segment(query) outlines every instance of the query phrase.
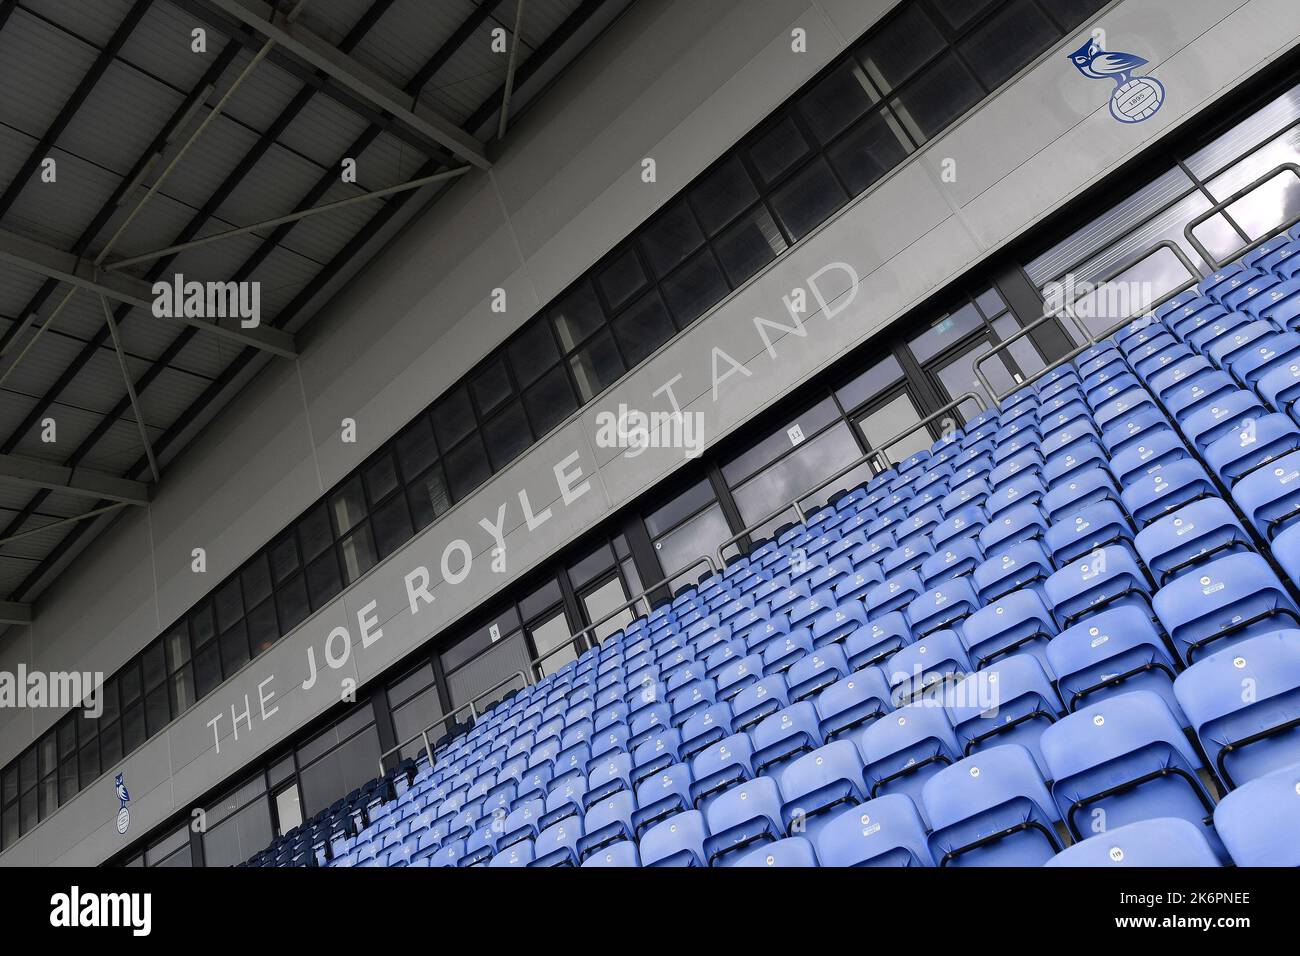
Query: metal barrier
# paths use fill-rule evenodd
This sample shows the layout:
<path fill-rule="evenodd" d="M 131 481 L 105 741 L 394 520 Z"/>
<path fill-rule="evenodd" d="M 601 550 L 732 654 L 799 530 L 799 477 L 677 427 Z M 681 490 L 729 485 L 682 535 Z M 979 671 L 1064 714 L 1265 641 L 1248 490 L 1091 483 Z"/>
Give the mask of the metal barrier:
<path fill-rule="evenodd" d="M 886 453 L 887 449 L 905 437 L 927 426 L 937 419 L 969 401 L 975 401 L 982 412 L 988 408 L 984 397 L 972 392 L 967 392 L 923 419 L 915 423 L 848 464 L 810 489 L 805 490 L 775 511 L 722 542 L 717 549 L 719 563 L 725 565 L 724 550 L 737 545 L 741 539 L 792 509 L 800 522 L 806 521 L 806 515 L 799 503 L 865 464 L 874 460 L 882 463 L 886 468 L 891 464 Z"/>
<path fill-rule="evenodd" d="M 535 677 L 540 674 L 539 667 L 542 662 L 564 649 L 572 647 L 579 656 L 595 644 L 586 642 L 586 635 L 592 634 L 601 626 L 639 602 L 644 601 L 647 616 L 654 611 L 649 598 L 649 594 L 680 577 L 687 571 L 705 562 L 712 573 L 717 573 L 718 567 L 709 555 L 705 554 L 680 569 L 672 575 L 647 587 L 624 603 L 613 609 L 604 617 L 572 635 L 567 639 L 530 662 L 530 668 Z"/>
<path fill-rule="evenodd" d="M 1188 223 L 1184 230 L 1185 238 L 1202 259 L 1211 265 L 1216 273 L 1224 264 L 1210 253 L 1194 235 L 1195 229 L 1216 215 L 1222 214 L 1237 226 L 1226 209 L 1282 173 L 1289 172 L 1300 181 L 1300 166 L 1295 163 L 1282 163 L 1225 199 L 1217 202 Z M 1232 259 L 1240 258 L 1300 221 L 1300 214 L 1269 230 L 1265 235 L 1232 252 Z"/>
<path fill-rule="evenodd" d="M 1093 292 L 1164 248 L 1172 251 L 1191 278 L 1100 333 L 1092 332 L 1073 309 L 1079 296 L 1063 304 L 1060 312 L 1047 312 L 976 359 L 972 366 L 977 379 L 996 405 L 1106 339 L 1142 315 L 1149 314 L 1166 301 L 1195 286 L 1205 277 L 1182 248 L 1170 239 L 1153 244 L 1144 255 L 1111 270 L 1091 284 Z M 983 412 L 988 407 L 983 396 L 969 391 L 853 461 L 810 489 L 804 491 L 775 511 L 724 541 L 717 549 L 717 563 L 707 553 L 665 579 L 647 587 L 599 620 L 530 662 L 529 667 L 534 679 L 540 675 L 540 664 L 562 650 L 572 647 L 579 656 L 594 645 L 586 637 L 622 612 L 643 601 L 647 615 L 654 611 L 648 595 L 705 562 L 713 574 L 726 563 L 723 551 L 791 509 L 802 523 L 807 517 L 799 503 L 863 465 L 876 460 L 886 468 L 891 464 L 885 450 L 968 401 L 975 401 Z M 999 395 L 981 367 L 1043 324 L 1062 317 L 1061 313 L 1073 320 L 1085 342 L 1017 383 L 1013 388 Z M 1227 208 L 1286 171 L 1300 180 L 1300 164 L 1284 162 L 1209 208 L 1185 225 L 1184 236 L 1199 256 L 1216 271 L 1224 265 L 1194 236 L 1195 229 L 1220 213 L 1230 220 Z M 432 767 L 434 752 L 427 733 L 467 710 L 477 719 L 476 703 L 517 678 L 526 686 L 533 682 L 523 670 L 519 670 L 379 756 L 380 777 L 385 773 L 385 759 L 421 738 Z M 1300 222 L 1298 214 L 1233 253 L 1233 259 L 1241 257 Z"/>
<path fill-rule="evenodd" d="M 431 769 L 433 765 L 434 752 L 427 733 L 434 728 L 442 725 L 454 717 L 468 710 L 473 718 L 477 719 L 478 713 L 474 705 L 480 700 L 519 678 L 523 680 L 523 686 L 527 686 L 529 682 L 523 670 L 515 672 L 491 687 L 481 692 L 469 701 L 444 715 L 432 724 L 380 754 L 379 758 L 380 776 L 386 774 L 385 761 L 388 756 L 400 752 L 402 748 L 419 739 L 423 740 Z"/>
<path fill-rule="evenodd" d="M 1204 278 L 1200 270 L 1181 247 L 1171 240 L 1163 240 L 1154 244 L 1142 255 L 1132 261 L 1116 267 L 1092 284 L 1094 291 L 1164 248 L 1171 250 L 1191 276 L 1188 280 L 1146 304 L 1138 311 L 1127 316 L 1099 334 L 1085 328 L 1073 308 L 1079 297 L 1063 304 L 1063 309 L 1079 326 L 1085 337 L 1085 342 L 1018 382 L 1011 390 L 998 394 L 982 370 L 983 365 L 1005 350 L 1014 342 L 1056 314 L 1048 313 L 977 358 L 972 365 L 977 378 L 998 405 L 1008 396 L 1017 392 L 1075 358 L 1099 342 L 1111 336 L 1137 318 L 1152 311 L 1164 302 L 1195 286 Z"/>
<path fill-rule="evenodd" d="M 1140 316 L 1152 312 L 1166 301 L 1199 284 L 1205 276 L 1180 245 L 1168 238 L 1152 245 L 1147 252 L 1130 262 L 1111 270 L 1093 284 L 1094 289 L 1104 285 L 1163 248 L 1172 251 L 1191 278 L 1100 333 L 1091 332 L 1083 324 L 1073 308 L 1079 297 L 1064 304 L 1063 309 L 1074 321 L 1084 335 L 1084 343 L 1020 382 L 1010 391 L 1000 394 L 995 393 L 981 366 L 1056 314 L 1048 313 L 978 358 L 973 365 L 976 377 L 994 398 L 995 404 L 1000 404 L 1005 398 L 1072 360 L 1097 343 L 1106 339 Z M 1273 179 L 1288 172 L 1300 180 L 1300 164 L 1287 162 L 1280 164 L 1224 199 L 1217 202 L 1188 222 L 1184 229 L 1184 237 L 1201 258 L 1216 271 L 1225 264 L 1211 253 L 1195 235 L 1195 230 L 1216 215 L 1223 215 L 1240 231 L 1227 209 Z M 1259 247 L 1300 222 L 1299 213 L 1271 229 L 1259 238 L 1233 251 L 1232 256 L 1235 260 Z M 1129 233 L 1144 224 L 1139 222 Z"/>
<path fill-rule="evenodd" d="M 427 727 L 382 753 L 379 758 L 381 776 L 386 772 L 384 764 L 387 757 L 395 753 L 416 740 L 423 739 L 432 766 L 433 749 L 428 738 L 428 732 L 468 710 L 475 719 L 479 715 L 474 706 L 477 702 L 518 678 L 522 680 L 523 687 L 533 683 L 540 674 L 541 663 L 562 650 L 573 646 L 579 656 L 593 645 L 586 644 L 586 636 L 590 634 L 625 610 L 644 600 L 647 615 L 654 611 L 648 595 L 679 577 L 684 573 L 701 564 L 707 564 L 711 572 L 716 573 L 718 569 L 717 565 L 707 553 L 696 559 L 670 576 L 647 587 L 624 603 L 613 609 L 599 620 L 572 635 L 566 640 L 531 661 L 528 672 L 518 671 L 477 695 L 465 704 L 446 714 Z"/>

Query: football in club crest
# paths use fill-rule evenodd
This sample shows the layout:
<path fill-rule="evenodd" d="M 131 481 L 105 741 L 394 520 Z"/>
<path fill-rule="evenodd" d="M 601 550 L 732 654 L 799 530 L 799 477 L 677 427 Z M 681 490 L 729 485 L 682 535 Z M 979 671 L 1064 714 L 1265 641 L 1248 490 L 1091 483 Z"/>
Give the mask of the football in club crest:
<path fill-rule="evenodd" d="M 1110 98 L 1110 114 L 1118 121 L 1131 124 L 1145 121 L 1156 114 L 1164 102 L 1165 90 L 1161 82 L 1152 76 L 1134 76 L 1133 71 L 1149 62 L 1143 58 L 1132 53 L 1106 52 L 1098 39 L 1094 37 L 1070 55 L 1071 62 L 1082 75 L 1091 79 L 1111 79 L 1117 85 Z"/>
<path fill-rule="evenodd" d="M 129 828 L 130 820 L 130 813 L 127 805 L 130 800 L 130 796 L 124 782 L 124 774 L 120 773 L 115 776 L 115 792 L 119 802 L 119 810 L 117 816 L 117 828 L 120 834 L 125 834 Z"/>

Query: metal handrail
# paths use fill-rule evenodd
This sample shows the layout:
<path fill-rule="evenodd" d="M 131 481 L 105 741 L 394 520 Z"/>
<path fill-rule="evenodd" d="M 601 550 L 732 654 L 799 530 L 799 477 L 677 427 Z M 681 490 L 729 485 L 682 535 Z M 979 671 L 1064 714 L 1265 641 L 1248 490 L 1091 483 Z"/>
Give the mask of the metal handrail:
<path fill-rule="evenodd" d="M 1040 318 L 975 360 L 973 368 L 978 379 L 994 398 L 995 404 L 999 405 L 1006 398 L 1069 362 L 1099 342 L 1111 336 L 1142 315 L 1149 313 L 1166 301 L 1197 285 L 1205 277 L 1181 246 L 1171 240 L 1166 239 L 1153 244 L 1147 251 L 1133 260 L 1113 268 L 1092 284 L 1095 291 L 1163 248 L 1171 250 L 1189 274 L 1188 280 L 1145 304 L 1142 309 L 1121 319 L 1100 334 L 1085 329 L 1085 342 L 1020 381 L 1011 389 L 1000 394 L 995 393 L 981 367 L 1028 331 L 1044 321 Z M 1063 304 L 1063 310 L 1073 317 L 1077 324 L 1080 320 L 1073 308 L 1080 296 Z"/>
<path fill-rule="evenodd" d="M 1187 224 L 1184 229 L 1185 238 L 1205 262 L 1209 263 L 1216 273 L 1224 263 L 1213 255 L 1194 235 L 1194 230 L 1208 220 L 1221 213 L 1231 220 L 1227 208 L 1286 171 L 1300 180 L 1300 165 L 1288 162 L 1280 164 L 1223 200 L 1218 201 Z M 1300 213 L 1279 226 L 1272 229 L 1264 235 L 1232 253 L 1234 259 L 1240 258 L 1300 221 Z"/>
<path fill-rule="evenodd" d="M 974 392 L 967 392 L 923 419 L 915 423 L 848 464 L 818 484 L 805 490 L 775 511 L 727 539 L 719 545 L 716 552 L 720 563 L 725 565 L 724 550 L 733 546 L 752 532 L 762 527 L 792 508 L 800 522 L 806 521 L 806 516 L 799 503 L 863 465 L 875 460 L 886 466 L 890 465 L 886 450 L 906 436 L 927 426 L 950 411 L 969 401 L 975 401 L 983 412 L 988 407 L 984 397 Z"/>
<path fill-rule="evenodd" d="M 998 395 L 991 381 L 982 370 L 981 366 L 997 353 L 1007 350 L 1012 344 L 1028 336 L 1036 329 L 1059 318 L 1056 312 L 1048 310 L 1039 317 L 1010 336 L 996 344 L 990 351 L 976 358 L 972 367 L 977 379 L 989 396 L 994 396 L 995 405 L 1007 395 Z M 1094 344 L 1093 333 L 1086 325 L 1073 309 L 1073 303 L 1063 304 L 1061 311 L 1071 318 L 1085 341 L 1075 354 Z M 1045 369 L 1017 383 L 1009 394 L 1019 390 L 1043 374 Z"/>
<path fill-rule="evenodd" d="M 491 687 L 481 692 L 464 704 L 442 716 L 436 721 L 379 755 L 380 777 L 386 773 L 385 762 L 386 758 L 418 739 L 423 739 L 426 753 L 431 769 L 433 765 L 434 751 L 428 737 L 428 732 L 468 709 L 473 718 L 477 719 L 478 713 L 474 706 L 478 701 L 518 678 L 522 678 L 524 686 L 528 686 L 529 682 L 524 671 L 520 670 L 511 674 Z"/>
<path fill-rule="evenodd" d="M 384 762 L 386 758 L 418 739 L 423 739 L 432 767 L 433 749 L 427 736 L 428 732 L 468 709 L 475 719 L 479 715 L 474 707 L 476 702 L 518 678 L 522 679 L 524 687 L 534 682 L 529 677 L 530 672 L 535 677 L 539 674 L 538 667 L 542 662 L 565 648 L 576 645 L 579 654 L 588 649 L 583 644 L 586 635 L 593 632 L 623 611 L 644 600 L 647 615 L 654 611 L 648 595 L 701 563 L 707 564 L 711 572 L 717 573 L 717 566 L 711 557 L 705 554 L 678 570 L 675 574 L 647 587 L 597 621 L 572 635 L 566 640 L 530 661 L 528 673 L 522 670 L 514 672 L 506 678 L 480 693 L 466 703 L 442 716 L 432 724 L 382 753 L 379 758 L 381 776 L 385 771 Z"/>
<path fill-rule="evenodd" d="M 585 636 L 594 632 L 600 627 L 640 601 L 644 601 L 647 616 L 654 611 L 648 594 L 679 578 L 685 572 L 702 563 L 707 563 L 711 572 L 717 574 L 718 566 L 709 555 L 705 554 L 678 570 L 672 575 L 647 587 L 624 603 L 613 609 L 601 619 L 576 632 L 567 639 L 530 662 L 530 667 L 535 675 L 539 673 L 538 668 L 541 663 L 561 650 L 573 646 L 579 656 L 594 645 L 585 641 Z"/>

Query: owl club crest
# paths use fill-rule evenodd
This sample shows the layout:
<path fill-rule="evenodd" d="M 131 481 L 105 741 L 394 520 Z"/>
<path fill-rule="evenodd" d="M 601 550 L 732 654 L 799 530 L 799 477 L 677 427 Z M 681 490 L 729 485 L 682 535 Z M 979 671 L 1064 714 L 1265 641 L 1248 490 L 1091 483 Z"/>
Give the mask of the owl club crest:
<path fill-rule="evenodd" d="M 1105 52 L 1099 39 L 1095 36 L 1070 55 L 1071 62 L 1082 75 L 1091 79 L 1112 79 L 1116 85 L 1111 97 L 1109 107 L 1111 115 L 1119 122 L 1133 124 L 1145 121 L 1157 113 L 1165 100 L 1165 88 L 1159 80 L 1150 76 L 1134 76 L 1133 71 L 1149 62 L 1143 58 L 1131 53 Z"/>
<path fill-rule="evenodd" d="M 124 782 L 124 774 L 120 773 L 115 775 L 115 792 L 119 802 L 119 808 L 117 816 L 117 829 L 120 834 L 126 834 L 130 824 L 130 813 L 127 805 L 131 799 Z"/>

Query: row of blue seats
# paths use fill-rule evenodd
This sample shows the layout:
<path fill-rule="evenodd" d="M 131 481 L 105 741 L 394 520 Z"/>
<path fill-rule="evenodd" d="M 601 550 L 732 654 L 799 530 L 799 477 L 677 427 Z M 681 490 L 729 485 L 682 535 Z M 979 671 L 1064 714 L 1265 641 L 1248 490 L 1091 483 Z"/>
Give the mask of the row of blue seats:
<path fill-rule="evenodd" d="M 677 817 L 699 812 L 710 839 L 719 830 L 707 816 L 729 789 L 751 784 L 784 797 L 789 766 L 831 747 L 856 749 L 867 800 L 907 796 L 926 820 L 925 771 L 1022 745 L 1054 802 L 1064 782 L 1044 743 L 1096 708 L 1135 697 L 1142 702 L 1139 737 L 1180 756 L 1183 787 L 1164 794 L 1151 780 L 1132 785 L 1144 799 L 1119 802 L 1140 820 L 1158 816 L 1164 800 L 1222 856 L 1209 816 L 1215 789 L 1253 784 L 1296 759 L 1297 616 L 1285 537 L 1293 523 L 1275 488 L 1290 485 L 1276 470 L 1297 449 L 1293 394 L 1282 384 L 1297 301 L 1291 278 L 1266 271 L 1290 260 L 1294 238 L 1278 237 L 1238 266 L 1230 267 L 973 420 L 960 430 L 776 534 L 485 716 L 470 732 L 425 760 L 391 805 L 380 806 L 361 833 L 332 843 L 336 865 L 452 860 L 478 864 L 531 854 L 533 862 L 590 858 L 591 813 L 610 800 L 627 810 L 633 851 L 645 863 L 643 840 L 665 823 L 643 806 L 641 788 L 669 766 L 691 800 L 673 807 Z M 941 755 L 881 786 L 870 768 L 899 754 L 861 750 L 862 739 L 901 742 L 884 716 L 913 711 L 924 712 Z M 748 769 L 718 792 L 708 789 L 710 748 L 747 753 Z M 786 832 L 778 858 L 827 862 L 814 834 Z M 978 708 L 990 681 L 1000 682 L 995 710 Z M 1082 837 L 1082 827 L 1057 805 L 1055 822 Z M 1243 700 L 1243 679 L 1264 692 Z M 1278 577 L 1270 560 L 1274 554 L 1291 581 Z"/>

